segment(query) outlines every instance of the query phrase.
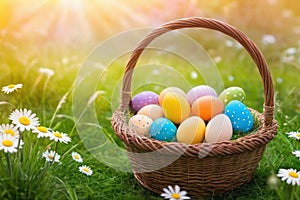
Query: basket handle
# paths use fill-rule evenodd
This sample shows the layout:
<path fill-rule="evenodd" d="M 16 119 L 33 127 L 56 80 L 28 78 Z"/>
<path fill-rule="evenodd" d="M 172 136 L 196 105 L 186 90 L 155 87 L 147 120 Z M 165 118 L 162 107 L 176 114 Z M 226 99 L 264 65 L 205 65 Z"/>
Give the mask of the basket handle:
<path fill-rule="evenodd" d="M 121 99 L 120 110 L 126 110 L 129 106 L 131 98 L 131 83 L 132 79 L 133 71 L 139 58 L 141 54 L 151 41 L 163 34 L 170 31 L 178 29 L 187 28 L 205 28 L 214 30 L 219 31 L 231 37 L 240 43 L 249 53 L 256 64 L 260 73 L 263 82 L 264 92 L 264 125 L 268 126 L 272 125 L 274 112 L 274 92 L 272 80 L 266 61 L 262 53 L 254 42 L 245 34 L 234 27 L 224 22 L 209 18 L 197 17 L 193 17 L 189 18 L 185 18 L 172 21 L 165 24 L 155 29 L 146 35 L 143 39 L 133 51 L 127 63 L 123 78 L 123 82 L 121 94 Z"/>

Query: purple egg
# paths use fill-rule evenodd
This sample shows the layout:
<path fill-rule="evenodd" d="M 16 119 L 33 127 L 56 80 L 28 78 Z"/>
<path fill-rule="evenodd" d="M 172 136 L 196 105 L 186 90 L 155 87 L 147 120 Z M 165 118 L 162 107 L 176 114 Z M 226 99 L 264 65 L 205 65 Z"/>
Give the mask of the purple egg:
<path fill-rule="evenodd" d="M 150 104 L 158 104 L 158 94 L 155 93 L 150 91 L 145 91 L 137 94 L 133 97 L 131 102 L 132 104 L 132 108 L 133 108 L 135 112 L 137 112 L 143 107 Z"/>
<path fill-rule="evenodd" d="M 207 96 L 208 95 L 217 97 L 217 93 L 212 87 L 205 85 L 201 85 L 197 86 L 191 89 L 187 94 L 187 99 L 190 105 L 192 105 L 194 101 L 198 98 L 203 96 Z"/>

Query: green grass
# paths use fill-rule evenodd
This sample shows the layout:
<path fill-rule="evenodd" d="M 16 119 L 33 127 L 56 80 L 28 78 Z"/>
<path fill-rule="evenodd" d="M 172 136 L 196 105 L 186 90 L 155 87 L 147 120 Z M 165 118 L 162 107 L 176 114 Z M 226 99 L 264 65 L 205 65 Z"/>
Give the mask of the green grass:
<path fill-rule="evenodd" d="M 3 46 L 4 59 L 0 64 L 0 85 L 4 86 L 10 83 L 23 83 L 24 87 L 17 94 L 9 95 L 0 94 L 1 101 L 9 104 L 0 104 L 0 123 L 8 123 L 8 114 L 17 107 L 30 109 L 37 114 L 43 124 L 69 134 L 72 138 L 72 142 L 68 145 L 60 145 L 59 152 L 64 155 L 62 159 L 62 165 L 50 169 L 49 174 L 57 178 L 54 185 L 49 185 L 48 191 L 57 190 L 57 185 L 61 186 L 61 191 L 55 193 L 57 199 L 142 199 L 162 199 L 157 195 L 140 186 L 135 180 L 133 174 L 116 170 L 105 165 L 89 152 L 79 136 L 75 126 L 73 116 L 72 93 L 67 94 L 65 102 L 57 111 L 57 115 L 53 116 L 61 99 L 71 88 L 81 65 L 85 60 L 88 54 L 87 48 L 80 51 L 65 49 L 38 49 L 27 45 L 21 45 L 16 51 Z M 285 133 L 292 131 L 299 131 L 300 125 L 299 97 L 300 93 L 299 67 L 281 63 L 276 53 L 281 52 L 285 46 L 268 51 L 270 47 L 263 47 L 262 49 L 267 58 L 274 82 L 276 102 L 275 117 L 278 122 L 278 134 L 268 145 L 263 158 L 258 167 L 251 182 L 220 197 L 210 197 L 206 199 L 278 199 L 277 194 L 282 195 L 291 190 L 289 186 L 281 181 L 274 187 L 268 184 L 269 178 L 278 172 L 279 168 L 294 168 L 300 170 L 299 165 L 300 161 L 291 154 L 293 150 L 300 149 L 300 143 L 287 137 Z M 224 46 L 215 41 L 203 44 L 212 57 L 221 56 L 222 60 L 217 65 L 224 82 L 224 88 L 235 85 L 242 87 L 245 91 L 247 96 L 246 105 L 261 112 L 263 103 L 263 92 L 261 80 L 254 64 L 244 50 L 234 50 Z M 170 85 L 179 83 L 175 77 L 178 73 L 185 79 L 193 86 L 206 83 L 200 78 L 196 80 L 190 78 L 190 72 L 194 70 L 188 63 L 177 58 L 159 57 L 147 53 L 147 58 L 142 58 L 142 63 L 153 62 L 157 63 L 163 60 L 163 64 L 175 67 L 166 69 L 156 76 L 144 72 L 150 72 L 156 67 L 152 65 L 149 69 L 141 68 L 134 76 L 134 92 L 149 89 L 159 92 L 162 88 L 158 83 L 165 83 L 167 72 L 170 79 Z M 106 92 L 98 96 L 93 103 L 99 123 L 118 145 L 122 146 L 120 141 L 114 134 L 110 124 L 110 119 L 112 112 L 110 101 L 112 97 L 118 96 L 115 86 L 121 78 L 126 59 L 125 57 L 113 63 L 102 73 L 94 75 L 95 79 L 100 77 L 96 90 L 102 90 Z M 84 163 L 92 167 L 93 173 L 92 177 L 87 177 L 79 172 L 77 163 L 72 162 L 70 154 L 73 150 L 78 152 L 84 157 Z M 39 67 L 48 67 L 54 69 L 55 74 L 50 80 L 45 90 L 44 88 L 45 79 L 38 74 Z M 88 139 L 93 140 L 100 132 L 91 134 Z M 299 187 L 295 192 L 295 198 L 299 199 L 300 193 Z M 145 84 L 153 78 L 153 83 Z M 63 59 L 68 59 L 68 63 L 62 62 Z M 234 77 L 233 81 L 228 80 L 230 76 Z M 211 40 L 217 40 L 213 36 Z M 144 85 L 143 89 L 138 85 Z"/>

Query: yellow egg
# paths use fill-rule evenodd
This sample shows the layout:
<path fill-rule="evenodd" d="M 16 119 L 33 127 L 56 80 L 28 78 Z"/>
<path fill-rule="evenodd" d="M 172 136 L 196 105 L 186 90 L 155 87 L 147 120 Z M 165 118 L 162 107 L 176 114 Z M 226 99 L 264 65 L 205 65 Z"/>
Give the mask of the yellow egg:
<path fill-rule="evenodd" d="M 231 139 L 233 132 L 233 130 L 231 122 L 228 116 L 224 114 L 219 114 L 217 115 L 211 119 L 207 125 L 205 133 L 205 141 L 209 143 L 210 142 L 219 142 L 229 140 Z"/>
<path fill-rule="evenodd" d="M 158 100 L 160 105 L 162 105 L 162 101 L 164 97 L 167 93 L 171 92 L 178 95 L 182 95 L 185 99 L 186 97 L 186 93 L 181 89 L 177 87 L 167 87 L 169 88 L 165 88 L 164 91 L 163 89 L 159 95 L 159 99 Z"/>
<path fill-rule="evenodd" d="M 150 117 L 153 121 L 159 118 L 162 118 L 164 116 L 162 108 L 159 105 L 155 104 L 151 104 L 147 105 L 143 107 L 139 110 L 137 114 L 144 115 Z"/>
<path fill-rule="evenodd" d="M 176 93 L 168 92 L 164 97 L 162 103 L 162 107 L 165 117 L 169 119 L 171 121 L 176 124 L 179 124 L 184 120 L 190 116 L 190 106 L 187 100 L 183 96 L 175 94 Z"/>
<path fill-rule="evenodd" d="M 192 116 L 183 121 L 178 128 L 176 136 L 178 142 L 184 143 L 187 144 L 195 144 L 200 143 L 204 140 L 205 134 L 205 123 L 200 117 L 196 116 Z"/>

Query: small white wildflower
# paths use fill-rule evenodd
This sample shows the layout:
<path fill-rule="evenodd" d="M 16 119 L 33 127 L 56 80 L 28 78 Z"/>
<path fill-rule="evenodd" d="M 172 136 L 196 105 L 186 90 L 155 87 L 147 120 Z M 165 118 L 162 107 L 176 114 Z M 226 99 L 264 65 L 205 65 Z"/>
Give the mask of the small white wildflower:
<path fill-rule="evenodd" d="M 175 185 L 174 189 L 172 186 L 168 186 L 168 188 L 163 188 L 164 193 L 163 193 L 160 195 L 166 199 L 175 200 L 181 200 L 190 199 L 190 197 L 186 196 L 187 192 L 183 190 L 184 191 L 180 191 L 180 187 L 177 185 Z"/>
<path fill-rule="evenodd" d="M 262 43 L 266 45 L 275 44 L 276 42 L 276 37 L 274 35 L 266 34 L 262 36 Z"/>
<path fill-rule="evenodd" d="M 44 74 L 48 76 L 49 77 L 50 77 L 54 75 L 54 71 L 52 69 L 46 68 L 39 68 L 39 72 L 40 74 Z"/>

